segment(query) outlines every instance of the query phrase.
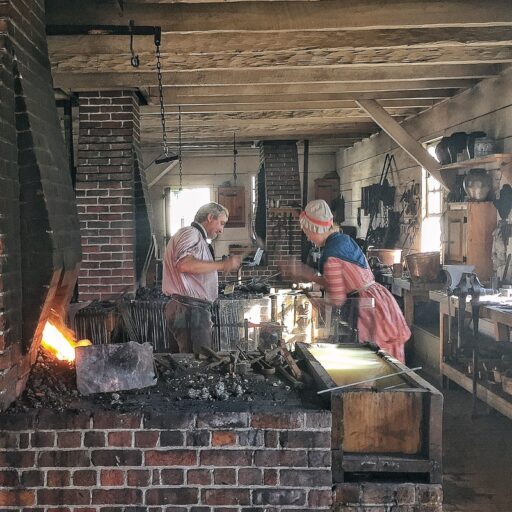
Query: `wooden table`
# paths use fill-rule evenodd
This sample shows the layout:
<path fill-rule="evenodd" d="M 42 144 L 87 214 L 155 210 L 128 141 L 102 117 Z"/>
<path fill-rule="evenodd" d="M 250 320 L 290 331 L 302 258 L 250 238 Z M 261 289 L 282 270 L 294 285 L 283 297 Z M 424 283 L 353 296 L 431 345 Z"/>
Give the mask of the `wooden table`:
<path fill-rule="evenodd" d="M 391 293 L 396 296 L 403 297 L 404 307 L 404 317 L 409 327 L 412 327 L 414 320 L 414 309 L 416 301 L 422 301 L 424 302 L 429 300 L 429 292 L 433 290 L 437 290 L 442 287 L 442 283 L 438 282 L 431 283 L 415 282 L 403 277 L 401 278 L 394 277 L 390 275 L 385 275 L 381 277 L 383 282 L 391 286 Z"/>
<path fill-rule="evenodd" d="M 446 293 L 441 291 L 429 291 L 430 300 L 438 302 L 440 306 L 440 370 L 443 377 L 454 382 L 471 393 L 473 389 L 472 378 L 464 373 L 461 368 L 447 361 L 448 347 L 448 323 L 451 317 L 456 317 L 459 303 L 458 298 L 454 296 L 448 297 Z M 480 305 L 479 318 L 491 321 L 494 326 L 494 337 L 498 342 L 510 341 L 510 329 L 512 325 L 512 301 L 509 309 L 503 306 L 493 305 Z M 512 396 L 503 392 L 499 386 L 480 381 L 477 385 L 477 397 L 491 407 L 512 419 Z M 471 317 L 471 305 L 466 304 L 466 316 Z"/>

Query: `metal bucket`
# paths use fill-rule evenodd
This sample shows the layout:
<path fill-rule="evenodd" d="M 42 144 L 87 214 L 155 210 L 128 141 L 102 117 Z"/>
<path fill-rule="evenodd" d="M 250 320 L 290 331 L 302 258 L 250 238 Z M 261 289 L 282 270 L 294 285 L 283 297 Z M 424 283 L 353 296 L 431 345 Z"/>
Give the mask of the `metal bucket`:
<path fill-rule="evenodd" d="M 438 281 L 441 268 L 440 263 L 440 252 L 430 252 L 410 254 L 406 256 L 406 261 L 412 281 L 427 282 L 433 282 Z"/>
<path fill-rule="evenodd" d="M 369 247 L 367 250 L 367 255 L 368 259 L 372 257 L 376 257 L 385 265 L 391 266 L 396 263 L 400 263 L 402 250 L 400 249 L 385 249 Z"/>

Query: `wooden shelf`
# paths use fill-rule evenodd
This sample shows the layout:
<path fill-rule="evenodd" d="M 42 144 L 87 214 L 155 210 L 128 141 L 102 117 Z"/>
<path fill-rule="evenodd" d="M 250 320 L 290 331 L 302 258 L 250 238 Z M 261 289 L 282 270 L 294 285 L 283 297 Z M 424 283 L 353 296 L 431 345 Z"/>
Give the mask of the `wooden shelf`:
<path fill-rule="evenodd" d="M 470 159 L 450 164 L 444 165 L 439 170 L 448 170 L 465 169 L 474 168 L 490 164 L 495 164 L 499 167 L 506 165 L 512 162 L 512 153 L 501 153 L 497 154 L 492 154 L 477 158 Z"/>
<path fill-rule="evenodd" d="M 477 397 L 485 403 L 509 418 L 512 419 L 512 395 L 507 394 L 502 391 L 500 385 L 495 386 L 496 389 L 492 389 L 490 384 L 485 384 L 479 381 L 477 384 Z M 443 375 L 460 386 L 467 391 L 472 393 L 472 378 L 468 376 L 455 367 L 443 361 L 441 368 L 442 375 Z"/>

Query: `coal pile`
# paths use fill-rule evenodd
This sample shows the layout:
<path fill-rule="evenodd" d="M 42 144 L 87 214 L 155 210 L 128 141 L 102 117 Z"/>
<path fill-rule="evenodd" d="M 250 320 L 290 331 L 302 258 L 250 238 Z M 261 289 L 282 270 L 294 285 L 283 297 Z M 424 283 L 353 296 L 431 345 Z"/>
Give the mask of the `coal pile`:
<path fill-rule="evenodd" d="M 16 402 L 14 406 L 18 411 L 22 411 L 30 409 L 48 408 L 60 410 L 66 409 L 69 403 L 80 395 L 76 387 L 76 373 L 74 363 L 59 360 L 48 352 L 42 349 L 39 353 L 36 361 L 31 370 L 25 391 L 22 397 Z"/>
<path fill-rule="evenodd" d="M 25 412 L 36 409 L 69 410 L 116 410 L 122 412 L 128 412 L 148 410 L 157 411 L 167 411 L 169 406 L 184 407 L 194 404 L 208 408 L 220 404 L 234 404 L 271 402 L 275 405 L 292 403 L 300 401 L 295 391 L 285 382 L 275 376 L 264 376 L 244 367 L 244 373 L 227 372 L 225 368 L 211 368 L 208 360 L 199 360 L 188 354 L 155 354 L 155 363 L 157 378 L 157 385 L 147 388 L 107 393 L 99 393 L 88 396 L 82 396 L 76 386 L 76 372 L 74 363 L 57 360 L 51 353 L 41 349 L 36 361 L 31 371 L 24 393 L 12 404 L 7 413 Z"/>

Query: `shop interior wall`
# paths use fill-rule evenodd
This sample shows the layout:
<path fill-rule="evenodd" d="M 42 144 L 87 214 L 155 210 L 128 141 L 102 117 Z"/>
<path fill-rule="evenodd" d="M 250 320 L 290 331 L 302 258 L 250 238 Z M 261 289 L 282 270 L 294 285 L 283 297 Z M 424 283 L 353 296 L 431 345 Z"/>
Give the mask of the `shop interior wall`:
<path fill-rule="evenodd" d="M 497 140 L 500 148 L 504 152 L 512 152 L 512 67 L 496 77 L 484 80 L 474 87 L 443 102 L 415 117 L 403 122 L 403 126 L 415 139 L 425 143 L 459 131 L 468 132 L 482 130 Z M 357 210 L 361 203 L 361 188 L 378 182 L 386 153 L 392 153 L 395 157 L 398 169 L 388 176 L 391 185 L 397 186 L 395 209 L 399 207 L 398 201 L 405 187 L 410 186 L 412 179 L 421 184 L 421 168 L 386 134 L 381 132 L 356 144 L 351 148 L 337 151 L 337 171 L 340 177 L 341 190 L 346 202 L 346 224 L 357 226 Z M 369 217 L 362 216 L 357 235 L 365 238 Z M 411 250 L 420 250 L 421 233 L 418 233 Z M 506 182 L 507 178 L 504 174 L 500 182 L 495 183 L 497 189 Z M 398 247 L 402 246 L 404 236 L 402 234 Z"/>
<path fill-rule="evenodd" d="M 212 187 L 212 200 L 217 200 L 217 194 L 218 188 L 228 181 L 233 185 L 233 157 L 231 153 L 219 154 L 214 154 L 206 153 L 192 153 L 183 155 L 182 176 L 183 187 Z M 257 175 L 260 163 L 259 148 L 249 151 L 240 149 L 237 158 L 237 186 L 245 186 L 246 205 L 245 203 L 246 223 L 244 228 L 226 228 L 224 232 L 215 243 L 216 257 L 229 254 L 229 244 L 250 245 L 251 209 L 251 177 Z M 161 249 L 163 249 L 165 235 L 164 218 L 164 191 L 166 187 L 178 188 L 179 184 L 178 168 L 176 165 L 171 171 L 150 187 L 150 195 L 153 209 L 155 234 Z M 314 180 L 336 171 L 336 156 L 334 151 L 315 153 L 310 147 L 308 182 L 308 198 L 312 200 L 314 189 Z M 299 146 L 299 171 L 302 187 L 304 160 L 302 147 Z M 144 156 L 144 162 L 151 162 L 154 156 L 147 152 Z"/>

